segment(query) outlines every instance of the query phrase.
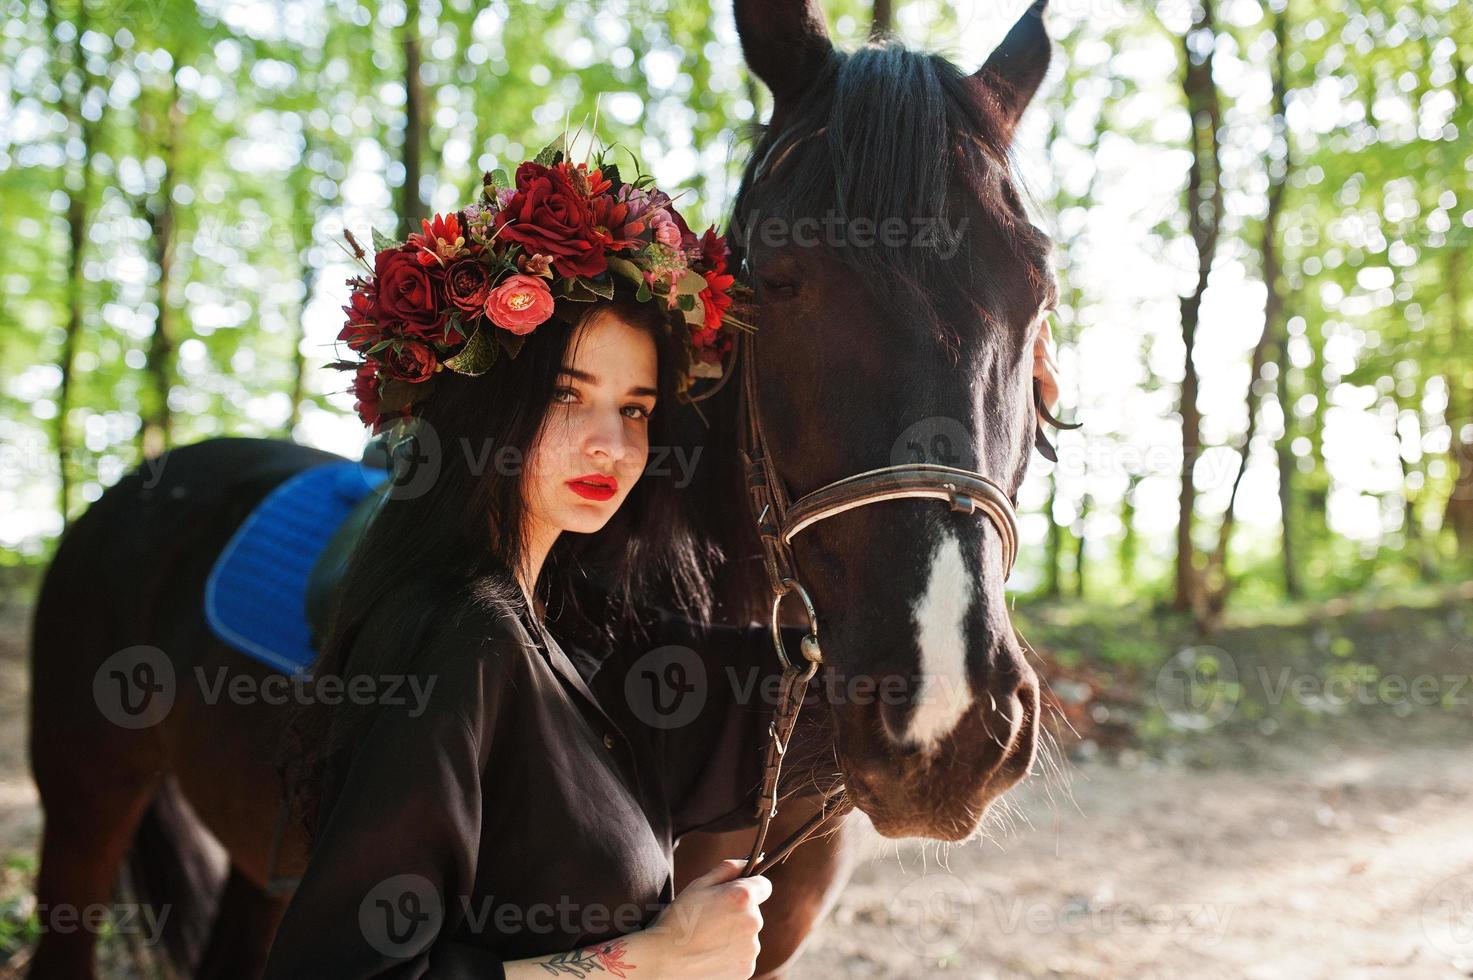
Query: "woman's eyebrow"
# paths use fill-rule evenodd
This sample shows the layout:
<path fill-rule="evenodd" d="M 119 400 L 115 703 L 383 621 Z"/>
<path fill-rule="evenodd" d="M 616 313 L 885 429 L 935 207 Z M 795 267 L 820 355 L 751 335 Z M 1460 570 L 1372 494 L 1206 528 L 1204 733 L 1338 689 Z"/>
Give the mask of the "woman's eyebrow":
<path fill-rule="evenodd" d="M 595 386 L 599 384 L 599 378 L 587 372 L 571 367 L 565 366 L 560 369 L 562 374 L 566 374 L 578 381 Z M 655 397 L 659 394 L 656 389 L 646 386 L 634 386 L 629 389 L 629 394 L 634 395 Z"/>

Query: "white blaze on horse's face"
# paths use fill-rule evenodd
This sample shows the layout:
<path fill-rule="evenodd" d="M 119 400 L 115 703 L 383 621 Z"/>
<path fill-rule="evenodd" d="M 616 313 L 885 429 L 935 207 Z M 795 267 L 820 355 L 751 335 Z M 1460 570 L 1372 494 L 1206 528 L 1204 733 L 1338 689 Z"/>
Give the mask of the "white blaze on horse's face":
<path fill-rule="evenodd" d="M 917 639 L 919 681 L 916 696 L 906 732 L 906 740 L 912 745 L 928 752 L 951 733 L 974 703 L 967 672 L 965 620 L 975 597 L 975 583 L 964 562 L 959 541 L 951 531 L 944 530 L 932 555 L 926 589 L 914 606 L 913 613 Z"/>

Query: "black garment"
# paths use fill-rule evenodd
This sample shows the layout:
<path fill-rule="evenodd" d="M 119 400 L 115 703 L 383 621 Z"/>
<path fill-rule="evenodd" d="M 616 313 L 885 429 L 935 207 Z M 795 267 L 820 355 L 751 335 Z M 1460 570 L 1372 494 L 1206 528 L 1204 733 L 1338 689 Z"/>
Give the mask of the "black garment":
<path fill-rule="evenodd" d="M 644 655 L 630 648 L 602 657 L 587 648 L 575 650 L 579 665 L 600 682 L 608 711 L 556 639 L 518 616 L 477 606 L 454 625 L 438 626 L 414 662 L 421 687 L 435 681 L 417 717 L 415 699 L 382 705 L 328 800 L 316 847 L 280 925 L 266 968 L 266 978 L 497 978 L 504 962 L 579 948 L 645 927 L 673 897 L 672 853 L 675 836 L 693 828 L 751 826 L 771 709 L 757 693 L 738 705 L 726 680 L 728 664 L 774 664 L 765 629 L 721 627 L 704 634 L 675 616 L 661 616 L 651 632 L 652 647 L 675 644 L 694 652 L 715 678 L 699 714 L 676 728 L 658 729 L 641 721 L 642 709 L 617 696 L 624 684 L 618 672 Z M 357 642 L 378 643 L 388 632 L 369 622 Z"/>

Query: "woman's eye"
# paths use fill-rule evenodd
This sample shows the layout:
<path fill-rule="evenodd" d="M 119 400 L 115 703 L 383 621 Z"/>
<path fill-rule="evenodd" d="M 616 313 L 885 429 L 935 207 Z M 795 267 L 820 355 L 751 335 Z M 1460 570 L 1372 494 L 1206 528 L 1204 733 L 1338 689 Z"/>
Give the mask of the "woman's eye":
<path fill-rule="evenodd" d="M 627 417 L 643 420 L 649 420 L 651 413 L 640 405 L 630 405 L 625 407 L 625 413 L 631 413 Z"/>
<path fill-rule="evenodd" d="M 572 388 L 564 386 L 560 386 L 554 389 L 553 398 L 553 402 L 567 403 L 576 398 L 576 392 Z"/>

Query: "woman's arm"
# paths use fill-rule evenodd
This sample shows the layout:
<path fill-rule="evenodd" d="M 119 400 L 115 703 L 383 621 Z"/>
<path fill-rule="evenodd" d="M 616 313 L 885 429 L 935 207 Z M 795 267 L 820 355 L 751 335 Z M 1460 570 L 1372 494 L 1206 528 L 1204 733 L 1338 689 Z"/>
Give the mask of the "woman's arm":
<path fill-rule="evenodd" d="M 266 967 L 266 978 L 358 978 L 421 977 L 491 980 L 504 976 L 503 961 L 483 946 L 447 938 L 466 921 L 480 843 L 483 757 L 480 735 L 482 719 L 494 717 L 501 684 L 495 674 L 507 671 L 504 651 L 459 639 L 454 657 L 425 658 L 425 664 L 462 663 L 451 671 L 429 669 L 417 675 L 420 699 L 404 693 L 417 689 L 406 683 L 375 707 L 375 719 L 354 750 L 338 794 L 322 826 L 309 863 L 280 924 Z"/>
<path fill-rule="evenodd" d="M 506 962 L 482 945 L 448 938 L 467 920 L 480 844 L 484 772 L 489 750 L 483 737 L 509 684 L 514 652 L 463 637 L 435 641 L 452 644 L 420 660 L 442 668 L 419 673 L 419 689 L 429 695 L 380 704 L 370 728 L 357 746 L 305 870 L 280 924 L 266 965 L 265 980 L 367 980 L 371 978 L 435 978 L 439 980 L 510 980 L 608 971 L 613 976 L 688 976 L 745 978 L 751 976 L 761 918 L 757 906 L 770 895 L 771 884 L 763 877 L 734 880 L 743 862 L 727 860 L 686 888 L 647 929 L 575 951 Z"/>

